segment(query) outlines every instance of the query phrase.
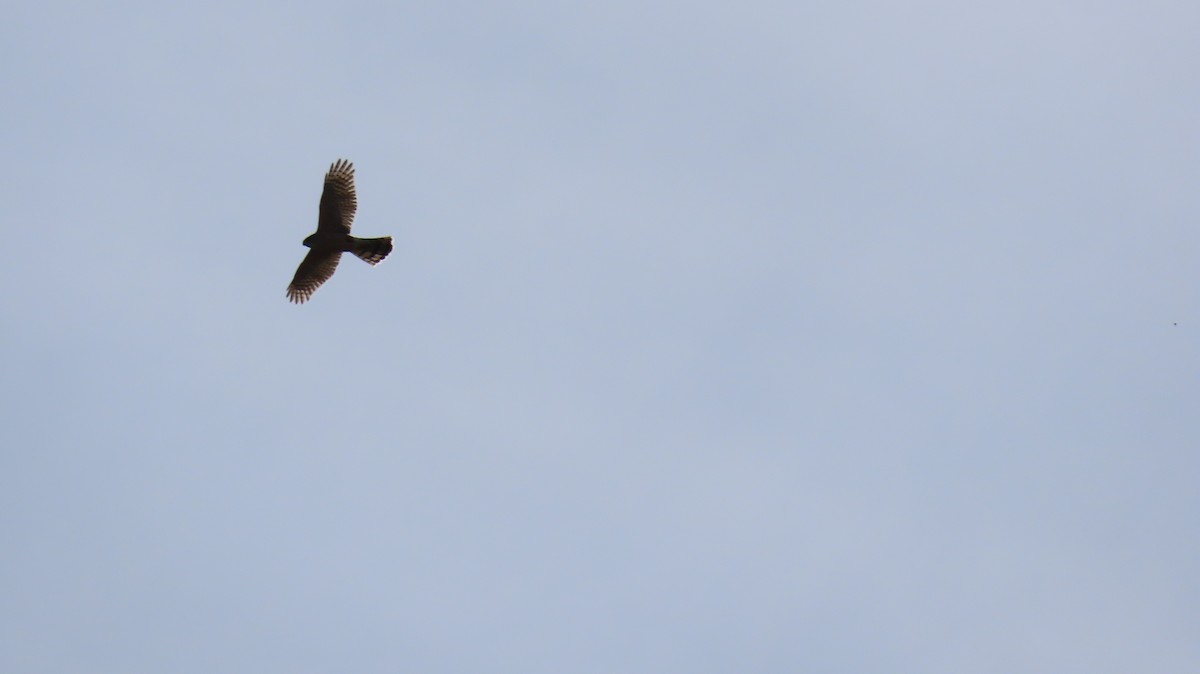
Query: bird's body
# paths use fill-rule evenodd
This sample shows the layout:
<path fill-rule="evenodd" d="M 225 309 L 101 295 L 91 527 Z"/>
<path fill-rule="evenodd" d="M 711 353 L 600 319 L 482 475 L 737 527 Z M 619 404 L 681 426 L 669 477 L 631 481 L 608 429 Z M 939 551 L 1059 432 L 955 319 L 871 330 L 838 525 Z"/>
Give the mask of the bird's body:
<path fill-rule="evenodd" d="M 306 238 L 302 243 L 308 247 L 320 250 L 335 250 L 341 252 L 350 252 L 373 265 L 384 259 L 392 250 L 391 237 L 369 238 L 360 238 L 345 234 L 317 232 Z"/>
<path fill-rule="evenodd" d="M 302 243 L 311 249 L 300 265 L 287 291 L 288 298 L 295 303 L 304 303 L 326 281 L 333 275 L 343 252 L 350 252 L 373 266 L 381 261 L 393 250 L 392 237 L 358 238 L 349 234 L 357 206 L 353 165 L 345 160 L 337 160 L 327 173 L 320 203 L 318 227 L 316 232 L 306 238 Z"/>

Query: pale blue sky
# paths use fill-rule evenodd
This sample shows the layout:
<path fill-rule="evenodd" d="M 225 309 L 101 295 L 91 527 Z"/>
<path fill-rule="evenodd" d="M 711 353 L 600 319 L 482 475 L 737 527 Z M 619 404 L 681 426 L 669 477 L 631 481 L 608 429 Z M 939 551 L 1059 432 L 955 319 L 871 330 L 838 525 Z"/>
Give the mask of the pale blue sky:
<path fill-rule="evenodd" d="M 4 262 L 0 275 L 0 672 L 303 672 L 869 672 L 1188 672 L 1200 670 L 1200 271 L 1200 51 L 1200 7 L 1193 2 L 1017 2 L 488 3 L 32 4 L 10 5 L 1 28 Z M 356 163 L 360 204 L 356 234 L 395 236 L 396 252 L 375 269 L 350 258 L 306 306 L 289 305 L 284 292 L 314 228 L 323 172 L 340 156 Z"/>

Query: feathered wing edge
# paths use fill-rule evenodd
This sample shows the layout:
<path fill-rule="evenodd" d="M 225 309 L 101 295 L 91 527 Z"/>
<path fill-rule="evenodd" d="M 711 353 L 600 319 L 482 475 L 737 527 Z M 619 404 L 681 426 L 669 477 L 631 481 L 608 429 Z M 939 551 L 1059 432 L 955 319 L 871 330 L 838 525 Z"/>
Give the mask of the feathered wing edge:
<path fill-rule="evenodd" d="M 334 274 L 341 257 L 341 252 L 329 252 L 319 251 L 314 249 L 309 252 L 300 264 L 292 281 L 287 290 L 287 296 L 291 302 L 300 304 L 310 299 L 314 292 Z"/>

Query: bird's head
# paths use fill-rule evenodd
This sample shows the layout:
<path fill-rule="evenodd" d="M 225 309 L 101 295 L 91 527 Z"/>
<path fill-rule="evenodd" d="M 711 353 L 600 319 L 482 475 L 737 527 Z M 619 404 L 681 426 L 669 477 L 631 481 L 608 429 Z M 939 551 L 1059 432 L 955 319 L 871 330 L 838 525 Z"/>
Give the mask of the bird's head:
<path fill-rule="evenodd" d="M 304 246 L 312 248 L 313 242 L 317 235 L 314 233 L 305 238 L 302 242 Z"/>

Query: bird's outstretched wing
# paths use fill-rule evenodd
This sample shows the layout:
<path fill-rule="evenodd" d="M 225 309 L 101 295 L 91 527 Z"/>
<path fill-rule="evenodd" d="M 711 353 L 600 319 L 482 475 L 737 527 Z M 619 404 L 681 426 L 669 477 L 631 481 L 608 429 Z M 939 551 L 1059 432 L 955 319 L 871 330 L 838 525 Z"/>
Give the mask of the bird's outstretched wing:
<path fill-rule="evenodd" d="M 307 301 L 318 288 L 334 274 L 341 257 L 342 252 L 312 249 L 301 262 L 292 281 L 287 290 L 288 300 L 298 304 Z"/>
<path fill-rule="evenodd" d="M 320 201 L 318 227 L 317 231 L 321 233 L 349 233 L 357 209 L 357 200 L 354 183 L 354 167 L 348 160 L 340 159 L 333 163 L 325 178 L 322 196 Z"/>

